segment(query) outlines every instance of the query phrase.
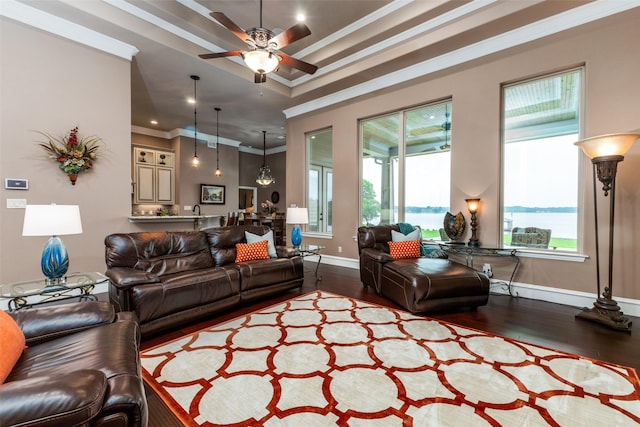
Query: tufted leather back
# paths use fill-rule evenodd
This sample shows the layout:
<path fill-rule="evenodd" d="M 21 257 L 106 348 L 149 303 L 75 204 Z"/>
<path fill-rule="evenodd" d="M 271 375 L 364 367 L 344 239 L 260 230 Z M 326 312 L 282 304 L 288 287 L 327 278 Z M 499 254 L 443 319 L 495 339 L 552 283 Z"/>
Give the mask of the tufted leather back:
<path fill-rule="evenodd" d="M 193 269 L 213 267 L 213 261 L 211 257 L 208 244 L 204 232 L 198 231 L 182 231 L 178 232 L 149 232 L 119 233 L 110 235 L 105 238 L 105 259 L 107 268 L 120 267 L 129 267 L 160 275 L 171 274 Z"/>
<path fill-rule="evenodd" d="M 383 224 L 383 225 L 364 227 L 358 227 L 358 247 L 359 253 L 366 248 L 370 248 L 389 253 L 388 242 L 392 240 L 391 231 L 393 230 L 399 232 L 400 230 L 398 224 Z"/>
<path fill-rule="evenodd" d="M 238 243 L 246 243 L 245 231 L 259 235 L 263 235 L 271 229 L 267 226 L 237 225 L 232 226 L 213 228 L 205 230 L 206 236 L 210 250 L 210 255 L 215 266 L 221 266 L 227 264 L 235 263 L 236 253 L 236 249 L 235 245 Z"/>

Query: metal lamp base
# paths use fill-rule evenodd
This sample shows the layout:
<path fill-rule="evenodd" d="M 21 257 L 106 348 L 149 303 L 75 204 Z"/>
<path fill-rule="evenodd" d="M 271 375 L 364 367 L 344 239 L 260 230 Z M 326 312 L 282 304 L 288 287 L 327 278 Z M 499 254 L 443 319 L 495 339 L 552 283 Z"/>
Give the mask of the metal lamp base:
<path fill-rule="evenodd" d="M 594 304 L 592 308 L 584 307 L 580 313 L 576 314 L 576 318 L 579 318 L 599 323 L 604 325 L 612 329 L 620 331 L 631 332 L 631 327 L 632 323 L 630 319 L 623 314 L 616 302 L 612 299 L 607 299 L 599 298 Z"/>

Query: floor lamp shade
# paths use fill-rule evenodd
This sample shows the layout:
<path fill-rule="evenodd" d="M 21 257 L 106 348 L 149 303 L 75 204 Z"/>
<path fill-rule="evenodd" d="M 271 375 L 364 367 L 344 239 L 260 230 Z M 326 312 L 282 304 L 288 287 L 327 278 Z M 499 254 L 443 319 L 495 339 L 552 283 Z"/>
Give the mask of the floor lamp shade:
<path fill-rule="evenodd" d="M 292 228 L 291 239 L 292 245 L 296 248 L 300 247 L 302 240 L 302 234 L 300 226 L 302 224 L 309 224 L 308 215 L 308 208 L 288 207 L 287 212 L 286 220 L 287 224 L 294 224 L 294 227 Z"/>
<path fill-rule="evenodd" d="M 26 205 L 22 236 L 51 236 L 44 247 L 41 260 L 41 269 L 44 275 L 52 282 L 59 282 L 67 272 L 69 265 L 68 253 L 64 244 L 58 236 L 63 235 L 82 234 L 82 227 L 79 206 L 75 205 Z"/>

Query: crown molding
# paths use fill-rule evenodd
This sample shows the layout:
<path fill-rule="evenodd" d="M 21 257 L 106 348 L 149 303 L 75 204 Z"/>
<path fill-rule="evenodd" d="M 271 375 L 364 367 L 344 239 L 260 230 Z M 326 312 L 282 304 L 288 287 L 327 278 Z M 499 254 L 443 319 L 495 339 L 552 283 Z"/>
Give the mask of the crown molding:
<path fill-rule="evenodd" d="M 42 11 L 14 0 L 0 0 L 0 15 L 16 21 L 39 29 L 119 57 L 131 61 L 139 51 L 136 47 L 95 31 L 48 13 Z"/>
<path fill-rule="evenodd" d="M 180 128 L 177 128 L 170 131 L 164 131 L 132 125 L 131 128 L 131 133 L 139 134 L 149 136 L 170 140 L 179 137 L 185 137 L 194 138 L 195 134 L 193 131 Z M 212 144 L 215 146 L 217 140 L 220 144 L 239 148 L 241 143 L 242 142 L 235 140 L 217 136 L 204 133 L 198 132 L 198 140 L 204 141 L 208 144 Z M 259 154 L 263 154 L 261 150 Z"/>

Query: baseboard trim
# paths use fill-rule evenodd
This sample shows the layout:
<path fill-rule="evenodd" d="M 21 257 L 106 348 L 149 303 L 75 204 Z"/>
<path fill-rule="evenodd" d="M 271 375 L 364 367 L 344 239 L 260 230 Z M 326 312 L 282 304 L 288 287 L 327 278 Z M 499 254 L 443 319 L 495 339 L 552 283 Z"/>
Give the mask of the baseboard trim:
<path fill-rule="evenodd" d="M 579 309 L 583 307 L 592 307 L 594 302 L 597 298 L 595 294 L 590 293 L 517 282 L 512 283 L 512 293 L 521 297 L 566 305 L 575 307 Z M 625 315 L 640 317 L 640 300 L 613 296 L 616 301 Z M 329 255 L 323 255 L 320 263 L 356 269 L 359 269 L 359 260 Z M 492 280 L 491 292 L 498 294 L 509 294 L 508 289 L 504 286 L 504 282 L 499 280 Z"/>
<path fill-rule="evenodd" d="M 597 298 L 596 294 L 584 292 L 516 282 L 512 283 L 512 294 L 521 297 L 566 305 L 573 306 L 579 309 L 583 307 L 592 307 L 594 302 Z M 618 297 L 613 298 L 618 304 L 625 315 L 640 317 L 640 300 Z M 503 281 L 497 280 L 492 280 L 491 291 L 497 294 L 509 294 L 508 290 Z"/>

